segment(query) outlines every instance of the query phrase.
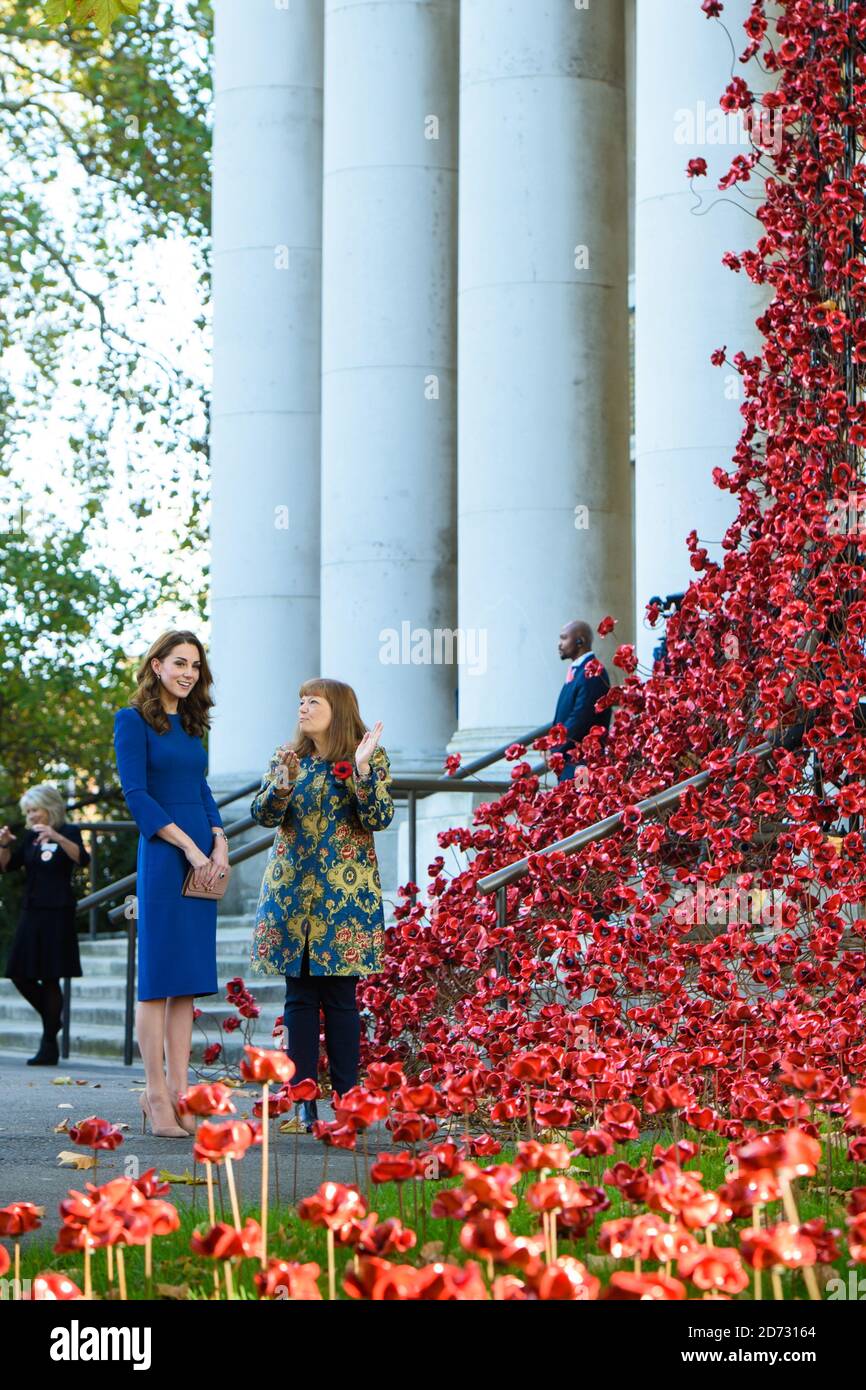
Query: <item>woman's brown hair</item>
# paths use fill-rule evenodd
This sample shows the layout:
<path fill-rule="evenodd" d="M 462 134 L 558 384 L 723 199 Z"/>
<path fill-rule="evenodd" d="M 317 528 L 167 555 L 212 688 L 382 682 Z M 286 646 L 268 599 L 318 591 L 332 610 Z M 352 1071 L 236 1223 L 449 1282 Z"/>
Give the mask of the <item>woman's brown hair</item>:
<path fill-rule="evenodd" d="M 214 703 L 211 693 L 213 678 L 202 643 L 196 635 L 187 630 L 168 630 L 157 638 L 141 661 L 136 674 L 137 688 L 130 702 L 158 734 L 168 732 L 171 726 L 160 696 L 161 682 L 151 664 L 154 659 L 164 661 L 177 646 L 189 643 L 197 648 L 200 662 L 199 677 L 188 696 L 178 701 L 178 710 L 182 726 L 187 733 L 201 738 L 210 726 L 209 711 Z"/>
<path fill-rule="evenodd" d="M 328 701 L 332 712 L 331 722 L 325 734 L 325 750 L 322 756 L 329 761 L 353 761 L 355 752 L 360 741 L 367 729 L 361 717 L 357 697 L 353 689 L 345 683 L 327 678 L 314 678 L 303 683 L 299 690 L 299 698 L 312 695 L 320 695 Z M 317 751 L 312 739 L 298 728 L 292 745 L 300 758 L 312 755 Z"/>

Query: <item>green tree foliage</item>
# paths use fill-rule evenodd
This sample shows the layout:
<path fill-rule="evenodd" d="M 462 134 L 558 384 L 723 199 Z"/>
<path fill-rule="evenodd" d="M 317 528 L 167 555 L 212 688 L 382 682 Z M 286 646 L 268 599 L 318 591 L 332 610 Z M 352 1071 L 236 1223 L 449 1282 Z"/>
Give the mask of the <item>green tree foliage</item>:
<path fill-rule="evenodd" d="M 44 10 L 46 23 L 57 24 L 69 19 L 76 25 L 94 24 L 103 36 L 107 36 L 116 20 L 125 16 L 134 15 L 138 12 L 140 0 L 45 0 Z"/>
<path fill-rule="evenodd" d="M 204 543 L 207 464 L 207 373 L 189 370 L 189 352 L 162 353 L 140 330 L 142 320 L 159 301 L 155 287 L 142 282 L 142 254 L 158 259 L 180 241 L 187 250 L 199 305 L 209 296 L 211 0 L 144 0 L 136 22 L 117 26 L 101 45 L 70 22 L 47 25 L 45 11 L 26 0 L 0 0 L 0 439 L 6 460 L 51 416 L 69 428 L 64 466 L 90 491 L 125 490 L 130 532 L 162 505 L 183 506 L 176 550 L 200 551 Z M 192 328 L 206 364 L 208 323 L 202 309 Z M 206 573 L 201 568 L 196 601 L 204 603 Z M 171 593 L 171 573 L 158 577 Z M 189 603 L 188 576 L 181 590 Z"/>
<path fill-rule="evenodd" d="M 159 604 L 203 611 L 206 602 L 207 392 L 210 192 L 211 0 L 122 0 L 0 0 L 0 630 L 0 823 L 20 824 L 16 799 L 27 786 L 44 779 L 74 783 L 77 798 L 116 785 L 111 735 L 113 711 L 128 700 L 146 618 Z M 164 309 L 158 284 L 141 271 L 180 246 L 197 305 L 185 350 L 164 347 L 148 326 L 150 313 Z M 103 861 L 109 878 L 129 868 L 135 841 L 118 839 Z M 0 948 L 15 915 L 16 884 L 0 879 Z M 26 465 L 39 441 L 51 464 L 47 486 L 31 488 Z M 126 816 L 122 801 L 108 798 L 83 814 Z M 161 548 L 151 543 L 155 522 L 161 525 Z"/>

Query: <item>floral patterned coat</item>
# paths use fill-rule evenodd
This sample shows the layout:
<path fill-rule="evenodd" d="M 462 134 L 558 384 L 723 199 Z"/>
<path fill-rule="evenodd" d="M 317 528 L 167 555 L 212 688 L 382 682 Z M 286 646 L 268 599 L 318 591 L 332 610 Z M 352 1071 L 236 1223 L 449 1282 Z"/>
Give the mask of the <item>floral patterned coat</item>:
<path fill-rule="evenodd" d="M 372 753 L 368 778 L 359 777 L 351 763 L 332 763 L 315 755 L 300 758 L 296 779 L 289 783 L 275 753 L 251 806 L 251 815 L 260 825 L 280 826 L 268 857 L 257 910 L 250 966 L 254 974 L 299 976 L 305 944 L 309 938 L 309 970 L 312 975 L 365 976 L 383 969 L 384 922 L 381 889 L 373 832 L 388 827 L 395 811 L 390 794 L 390 762 L 381 746 Z M 337 775 L 350 769 L 347 779 Z"/>

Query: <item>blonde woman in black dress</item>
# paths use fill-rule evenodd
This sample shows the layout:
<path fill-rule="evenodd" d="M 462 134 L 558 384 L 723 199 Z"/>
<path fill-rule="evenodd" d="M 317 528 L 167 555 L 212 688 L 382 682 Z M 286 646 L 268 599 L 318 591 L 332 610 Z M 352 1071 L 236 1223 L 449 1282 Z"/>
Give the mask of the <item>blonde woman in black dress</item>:
<path fill-rule="evenodd" d="M 19 803 L 26 820 L 26 830 L 19 844 L 7 826 L 0 827 L 0 871 L 25 870 L 26 882 L 21 914 L 6 966 L 6 975 L 42 1018 L 43 1035 L 39 1049 L 27 1065 L 56 1065 L 60 1059 L 57 1035 L 62 1023 L 63 996 L 60 980 L 82 975 L 76 927 L 76 900 L 71 881 L 75 868 L 87 865 L 90 860 L 78 827 L 66 821 L 66 802 L 57 788 L 48 782 L 27 790 Z"/>

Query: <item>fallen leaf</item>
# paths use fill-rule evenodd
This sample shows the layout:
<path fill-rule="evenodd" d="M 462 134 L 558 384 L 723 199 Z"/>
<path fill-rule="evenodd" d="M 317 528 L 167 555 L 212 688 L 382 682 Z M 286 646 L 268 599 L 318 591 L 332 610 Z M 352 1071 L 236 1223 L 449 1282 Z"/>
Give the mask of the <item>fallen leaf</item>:
<path fill-rule="evenodd" d="M 278 1132 L 283 1133 L 306 1133 L 305 1125 L 296 1117 L 293 1117 L 288 1120 L 281 1123 L 278 1128 Z"/>
<path fill-rule="evenodd" d="M 177 1184 L 198 1185 L 207 1186 L 207 1181 L 205 1176 L 193 1176 L 188 1170 L 182 1174 L 174 1174 L 166 1170 L 161 1170 L 159 1176 L 159 1181 Z"/>
<path fill-rule="evenodd" d="M 62 1085 L 73 1085 L 74 1083 L 72 1077 L 66 1076 L 68 1077 L 55 1077 L 51 1078 L 50 1084 L 57 1086 Z"/>
<path fill-rule="evenodd" d="M 81 1170 L 86 1170 L 96 1167 L 96 1156 L 77 1153 L 70 1151 L 63 1151 L 57 1156 L 59 1166 L 66 1166 Z"/>
<path fill-rule="evenodd" d="M 185 1300 L 190 1298 L 190 1285 L 184 1284 L 175 1286 L 164 1284 L 156 1284 L 155 1291 L 160 1297 L 177 1300 Z"/>

